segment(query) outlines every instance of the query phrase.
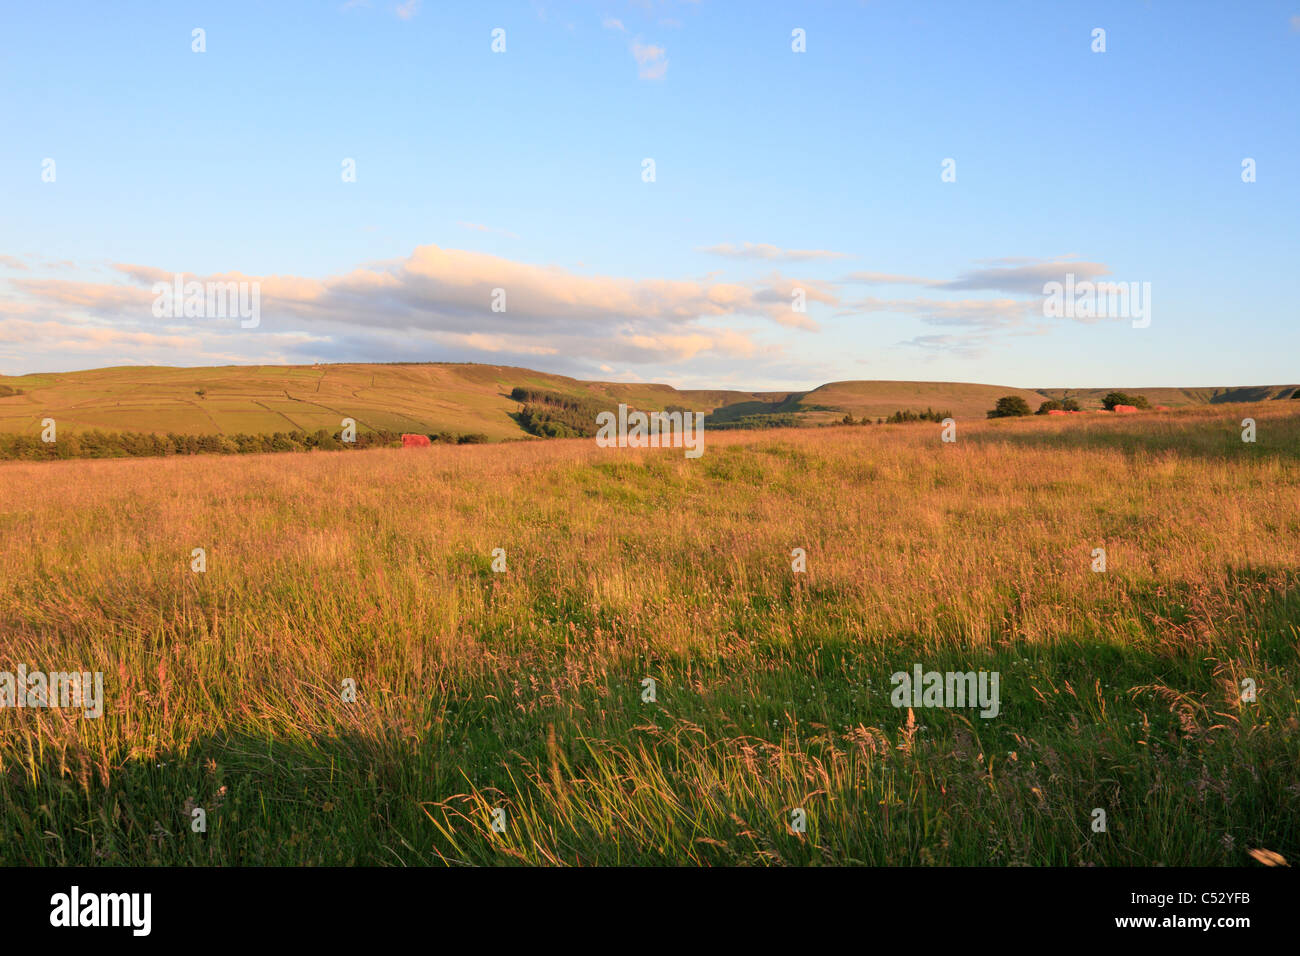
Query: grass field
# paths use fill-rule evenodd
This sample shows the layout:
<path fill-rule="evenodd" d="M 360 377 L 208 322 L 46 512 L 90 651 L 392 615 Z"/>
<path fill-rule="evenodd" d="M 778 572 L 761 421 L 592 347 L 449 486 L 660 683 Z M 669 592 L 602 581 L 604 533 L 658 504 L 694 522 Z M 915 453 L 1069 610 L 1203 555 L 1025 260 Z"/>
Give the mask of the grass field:
<path fill-rule="evenodd" d="M 935 424 L 710 434 L 703 458 L 687 461 L 679 450 L 601 449 L 586 441 L 228 458 L 0 463 L 0 667 L 103 671 L 107 706 L 99 720 L 55 710 L 0 710 L 0 862 L 7 864 L 844 864 L 1249 865 L 1251 848 L 1300 858 L 1300 401 L 1140 416 L 969 422 L 945 445 Z M 922 668 L 999 673 L 1001 712 L 989 720 L 969 709 L 893 707 L 890 674 Z M 1240 420 L 1257 418 L 1258 442 L 1242 443 Z M 807 573 L 792 572 L 791 549 L 806 548 Z M 195 547 L 207 549 L 207 572 L 190 570 Z M 206 811 L 207 832 L 191 831 L 193 808 Z M 793 809 L 806 811 L 807 832 L 791 831 Z M 642 701 L 644 677 L 657 681 L 657 701 Z M 1107 552 L 1105 573 L 1090 570 L 1097 547 Z M 1243 680 L 1257 683 L 1257 701 L 1242 702 Z M 494 548 L 505 549 L 507 571 L 492 570 Z M 341 699 L 345 679 L 356 681 L 356 702 Z M 504 809 L 504 833 L 490 827 L 493 810 Z"/>

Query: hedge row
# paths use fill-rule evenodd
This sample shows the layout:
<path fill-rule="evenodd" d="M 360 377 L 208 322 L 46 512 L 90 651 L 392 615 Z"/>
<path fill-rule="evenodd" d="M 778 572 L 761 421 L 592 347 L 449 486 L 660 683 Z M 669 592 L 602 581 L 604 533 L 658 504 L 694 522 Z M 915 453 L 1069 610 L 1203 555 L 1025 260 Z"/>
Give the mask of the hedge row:
<path fill-rule="evenodd" d="M 340 433 L 319 429 L 315 433 L 298 430 L 265 434 L 191 435 L 90 431 L 64 435 L 49 444 L 36 436 L 0 434 L 0 459 L 45 460 L 89 458 L 161 457 L 176 455 L 214 454 L 260 454 L 265 453 L 360 449 L 372 447 L 401 447 L 401 433 L 385 431 L 358 432 L 354 442 L 342 442 Z M 435 443 L 458 444 L 482 443 L 488 441 L 487 435 L 442 433 L 427 436 Z"/>

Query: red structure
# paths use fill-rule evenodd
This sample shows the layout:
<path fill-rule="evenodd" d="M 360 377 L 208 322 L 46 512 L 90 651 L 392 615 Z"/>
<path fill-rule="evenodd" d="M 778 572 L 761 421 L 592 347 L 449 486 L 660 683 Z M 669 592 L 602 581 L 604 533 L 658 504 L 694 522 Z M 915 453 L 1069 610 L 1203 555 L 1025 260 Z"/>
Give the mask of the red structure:
<path fill-rule="evenodd" d="M 1047 415 L 1065 415 L 1069 413 L 1065 410 L 1059 409 L 1050 409 L 1047 411 Z"/>
<path fill-rule="evenodd" d="M 1139 409 L 1135 406 L 1131 405 L 1116 404 L 1113 408 L 1114 413 L 1136 413 Z"/>
<path fill-rule="evenodd" d="M 431 445 L 430 439 L 426 435 L 405 433 L 401 435 L 403 448 L 422 447 L 427 447 Z"/>

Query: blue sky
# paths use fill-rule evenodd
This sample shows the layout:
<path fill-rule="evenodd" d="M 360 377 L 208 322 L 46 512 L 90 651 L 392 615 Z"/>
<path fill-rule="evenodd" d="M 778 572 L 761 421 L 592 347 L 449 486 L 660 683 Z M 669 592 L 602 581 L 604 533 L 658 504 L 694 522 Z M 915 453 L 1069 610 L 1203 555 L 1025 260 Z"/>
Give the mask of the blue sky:
<path fill-rule="evenodd" d="M 0 27 L 0 374 L 143 364 L 430 360 L 524 365 L 587 378 L 664 381 L 675 385 L 786 389 L 857 378 L 976 381 L 1022 386 L 1263 384 L 1300 381 L 1300 1 L 1226 4 L 1176 2 L 1064 3 L 722 2 L 246 3 L 7 4 Z M 1150 321 L 1045 317 L 1043 283 L 1065 275 L 1150 284 Z M 175 277 L 258 283 L 261 321 L 254 329 L 220 317 L 156 318 L 153 284 Z M 506 290 L 506 311 L 490 310 L 494 288 Z M 1256 182 L 1242 182 L 1243 159 L 1256 161 Z M 806 31 L 806 53 L 791 50 L 794 29 Z M 356 182 L 343 182 L 343 160 L 356 160 Z M 941 181 L 943 160 L 955 159 L 955 182 Z M 1094 28 L 1105 29 L 1105 53 L 1092 51 Z M 505 52 L 492 52 L 493 29 L 505 30 Z M 805 291 L 807 312 L 790 308 L 795 289 Z M 203 29 L 206 52 L 192 51 L 194 28 Z"/>

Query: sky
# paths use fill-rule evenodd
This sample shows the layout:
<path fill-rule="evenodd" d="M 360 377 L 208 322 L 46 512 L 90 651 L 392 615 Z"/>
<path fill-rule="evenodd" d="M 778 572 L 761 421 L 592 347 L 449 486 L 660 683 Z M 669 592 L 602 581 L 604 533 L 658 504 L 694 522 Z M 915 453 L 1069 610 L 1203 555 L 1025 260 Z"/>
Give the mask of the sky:
<path fill-rule="evenodd" d="M 804 389 L 849 379 L 960 381 L 1031 387 L 1248 385 L 1300 382 L 1300 2 L 746 2 L 646 0 L 635 2 L 248 2 L 11 3 L 0 15 L 0 375 L 118 366 L 450 361 L 526 366 L 581 378 L 755 390 Z M 190 316 L 158 305 L 179 275 L 181 283 L 241 282 L 257 294 L 256 324 L 203 309 Z M 1139 294 L 1120 316 L 1053 312 L 1046 289 L 1067 278 L 1125 284 Z"/>

